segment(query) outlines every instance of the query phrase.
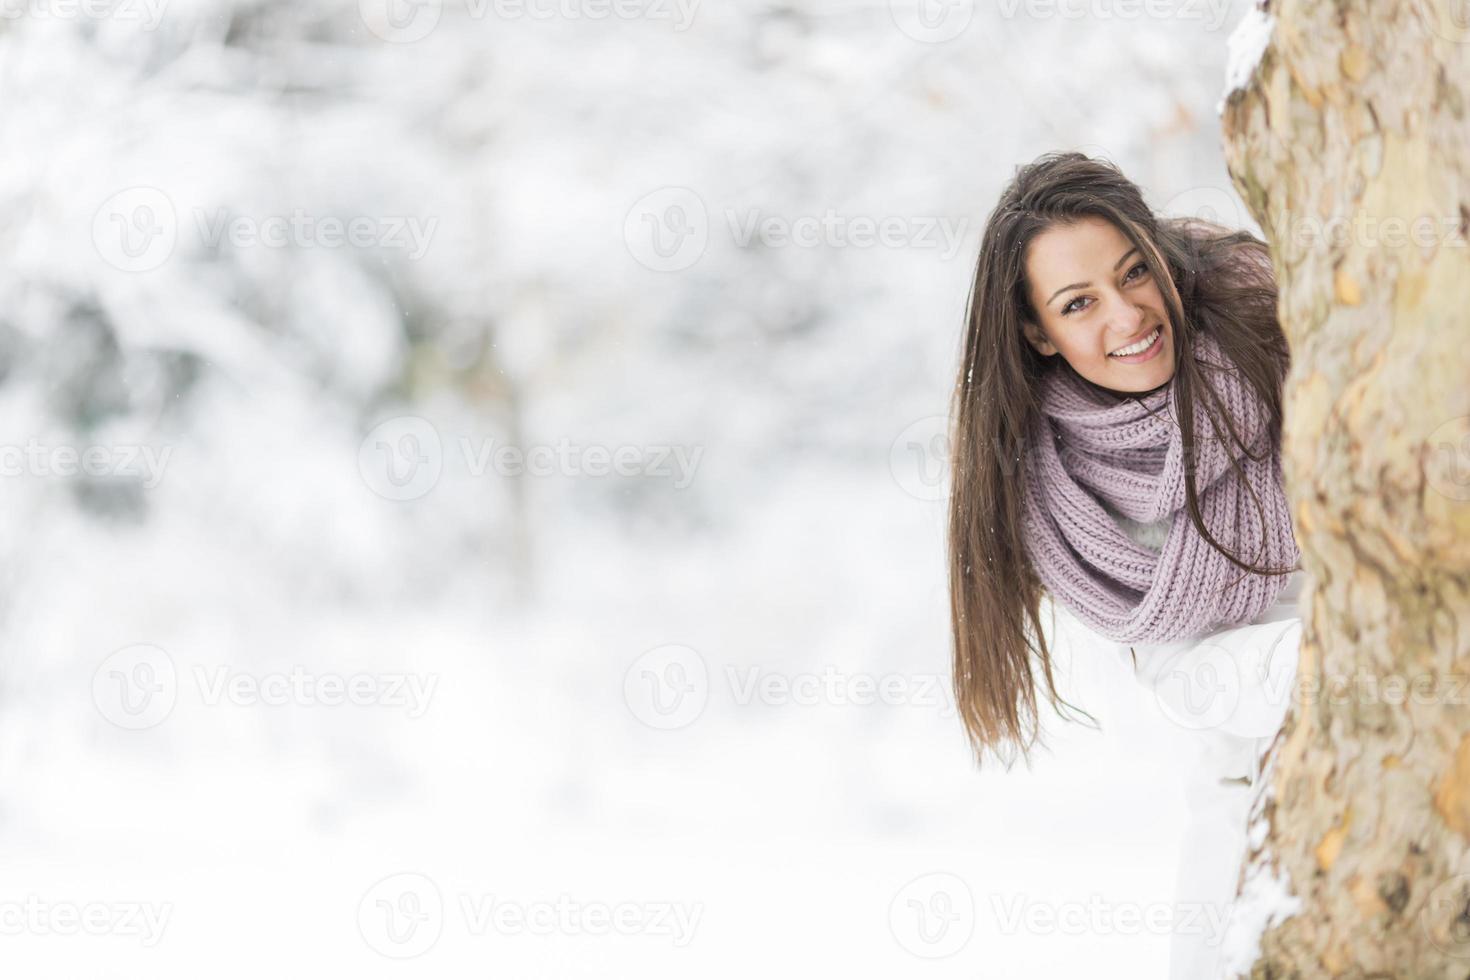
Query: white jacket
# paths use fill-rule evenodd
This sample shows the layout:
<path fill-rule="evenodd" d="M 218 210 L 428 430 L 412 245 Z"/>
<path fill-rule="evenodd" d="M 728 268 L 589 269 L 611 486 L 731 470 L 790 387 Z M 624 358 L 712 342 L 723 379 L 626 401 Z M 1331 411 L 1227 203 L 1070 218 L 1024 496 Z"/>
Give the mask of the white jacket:
<path fill-rule="evenodd" d="M 1293 572 L 1277 601 L 1251 623 L 1188 639 L 1159 644 L 1121 645 L 1138 681 L 1152 691 L 1163 713 L 1178 725 L 1196 735 L 1220 756 L 1221 776 L 1256 778 L 1261 757 L 1281 726 L 1293 693 L 1302 627 L 1298 608 L 1305 572 Z"/>
<path fill-rule="evenodd" d="M 1237 876 L 1245 851 L 1247 817 L 1263 759 L 1281 725 L 1294 692 L 1302 629 L 1298 606 L 1305 573 L 1294 572 L 1275 604 L 1251 623 L 1194 638 L 1162 644 L 1119 645 L 1123 658 L 1132 664 L 1136 678 L 1153 693 L 1164 713 L 1197 743 L 1198 755 L 1183 790 L 1189 814 L 1175 889 L 1180 923 L 1187 919 L 1198 927 L 1175 932 L 1171 946 L 1170 980 L 1203 980 L 1219 976 L 1219 942 L 1233 905 Z"/>

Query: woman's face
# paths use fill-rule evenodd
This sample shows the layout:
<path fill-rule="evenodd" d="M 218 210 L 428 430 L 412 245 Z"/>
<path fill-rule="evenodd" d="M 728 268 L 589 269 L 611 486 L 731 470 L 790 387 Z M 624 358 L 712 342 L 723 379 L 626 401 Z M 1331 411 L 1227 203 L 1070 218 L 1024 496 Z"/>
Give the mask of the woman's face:
<path fill-rule="evenodd" d="M 1081 376 L 1102 387 L 1121 393 L 1142 393 L 1166 384 L 1174 374 L 1174 348 L 1161 290 L 1143 262 L 1141 253 L 1110 221 L 1089 216 L 1073 224 L 1053 226 L 1033 239 L 1025 260 L 1032 303 L 1042 322 L 1024 324 L 1026 339 L 1044 356 L 1061 355 Z M 1139 351 L 1123 356 L 1120 351 Z"/>

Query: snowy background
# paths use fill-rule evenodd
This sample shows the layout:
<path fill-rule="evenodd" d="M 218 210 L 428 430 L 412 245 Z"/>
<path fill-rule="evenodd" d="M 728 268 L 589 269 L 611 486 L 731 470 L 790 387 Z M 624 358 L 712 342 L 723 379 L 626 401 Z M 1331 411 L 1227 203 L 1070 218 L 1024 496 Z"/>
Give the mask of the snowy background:
<path fill-rule="evenodd" d="M 1105 643 L 1067 633 L 1065 692 L 1103 727 L 1054 724 L 1034 768 L 974 770 L 948 695 L 943 425 L 978 232 L 1013 168 L 1047 150 L 1076 148 L 1116 160 L 1159 209 L 1250 226 L 1223 170 L 1216 110 L 1244 0 L 694 4 L 688 0 L 0 0 L 0 234 L 0 538 L 0 962 L 7 977 L 939 977 L 1162 977 L 1167 958 L 1185 740 Z"/>

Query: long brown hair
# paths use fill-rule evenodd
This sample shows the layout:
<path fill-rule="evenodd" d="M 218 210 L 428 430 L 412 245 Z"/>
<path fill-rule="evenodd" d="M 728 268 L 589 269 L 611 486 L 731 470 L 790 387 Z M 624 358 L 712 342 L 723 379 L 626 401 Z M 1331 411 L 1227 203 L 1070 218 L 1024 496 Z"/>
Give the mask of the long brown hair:
<path fill-rule="evenodd" d="M 1196 219 L 1156 217 L 1137 188 L 1112 163 L 1069 152 L 1047 154 L 1017 170 L 986 223 L 970 293 L 962 355 L 952 404 L 949 566 L 954 687 L 957 707 L 978 764 L 990 749 L 1009 764 L 1041 740 L 1035 674 L 1044 678 L 1047 698 L 1062 717 L 1075 708 L 1058 696 L 1041 613 L 1042 585 L 1029 557 L 1021 516 L 1026 443 L 1038 409 L 1038 383 L 1047 370 L 1072 370 L 1061 356 L 1043 357 L 1023 337 L 1023 322 L 1041 322 L 1030 300 L 1025 264 L 1030 244 L 1043 230 L 1091 217 L 1108 220 L 1137 248 L 1162 292 L 1173 336 L 1176 362 L 1172 384 L 1183 410 L 1200 398 L 1216 439 L 1223 439 L 1222 426 L 1240 452 L 1249 455 L 1213 387 L 1206 384 L 1193 352 L 1193 332 L 1207 331 L 1269 409 L 1270 452 L 1280 452 L 1282 383 L 1289 366 L 1289 350 L 1277 317 L 1277 291 L 1268 246 L 1252 234 Z M 1285 574 L 1292 569 L 1262 569 L 1239 559 L 1212 537 L 1201 516 L 1191 453 L 1186 452 L 1185 483 L 1189 516 L 1206 541 L 1240 568 L 1260 574 Z M 1193 410 L 1177 412 L 1184 447 L 1194 447 Z M 1102 397 L 1123 397 L 1094 386 Z M 1244 478 L 1234 452 L 1231 466 Z"/>

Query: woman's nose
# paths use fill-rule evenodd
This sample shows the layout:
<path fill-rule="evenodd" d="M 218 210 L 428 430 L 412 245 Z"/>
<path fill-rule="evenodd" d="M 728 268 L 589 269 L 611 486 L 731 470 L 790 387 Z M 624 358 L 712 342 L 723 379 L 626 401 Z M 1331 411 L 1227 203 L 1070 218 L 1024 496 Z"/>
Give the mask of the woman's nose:
<path fill-rule="evenodd" d="M 1144 314 L 1141 308 L 1125 300 L 1119 299 L 1110 320 L 1111 326 L 1118 337 L 1125 340 L 1136 335 L 1144 322 Z"/>

